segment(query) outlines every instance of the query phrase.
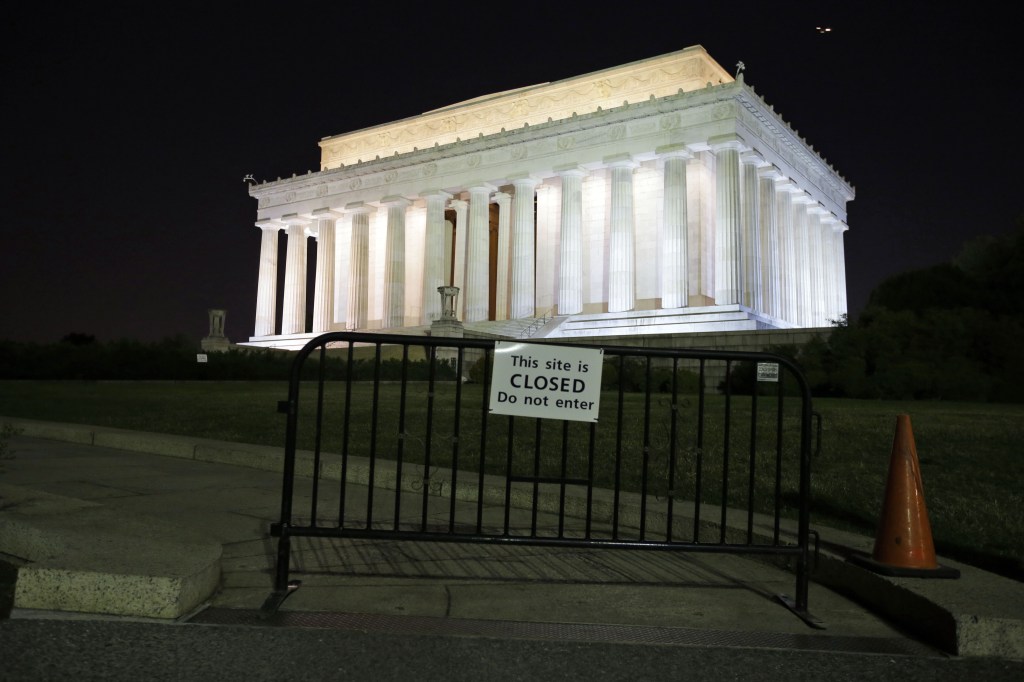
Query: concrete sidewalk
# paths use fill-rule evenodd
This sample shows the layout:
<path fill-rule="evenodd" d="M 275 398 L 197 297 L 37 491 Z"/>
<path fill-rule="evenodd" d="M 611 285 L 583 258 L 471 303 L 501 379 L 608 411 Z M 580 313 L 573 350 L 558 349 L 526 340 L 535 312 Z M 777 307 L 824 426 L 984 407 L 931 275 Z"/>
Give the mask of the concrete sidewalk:
<path fill-rule="evenodd" d="M 812 630 L 773 599 L 777 593 L 792 594 L 794 576 L 763 561 L 720 555 L 352 540 L 296 540 L 292 575 L 304 583 L 282 606 L 279 622 L 297 624 L 332 621 L 365 630 L 504 632 L 526 637 L 575 637 L 591 641 L 680 641 L 710 632 L 755 646 L 789 645 L 908 653 L 926 651 L 916 639 L 955 655 L 1024 658 L 1024 584 L 943 559 L 963 573 L 956 581 L 890 578 L 873 574 L 844 560 L 853 551 L 870 551 L 873 540 L 815 526 L 823 543 L 812 577 L 810 612 L 828 626 L 825 632 Z M 20 565 L 15 594 L 15 618 L 52 611 L 200 622 L 239 622 L 251 618 L 270 592 L 275 541 L 266 531 L 279 514 L 281 453 L 280 449 L 94 427 L 1 418 L 22 431 L 10 443 L 11 458 L 0 461 L 0 552 Z"/>

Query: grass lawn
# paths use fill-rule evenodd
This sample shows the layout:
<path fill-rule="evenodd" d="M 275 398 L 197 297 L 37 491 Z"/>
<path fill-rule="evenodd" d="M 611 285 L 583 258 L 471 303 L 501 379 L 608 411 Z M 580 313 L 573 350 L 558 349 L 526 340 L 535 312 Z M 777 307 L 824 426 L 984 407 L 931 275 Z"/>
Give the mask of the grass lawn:
<path fill-rule="evenodd" d="M 933 533 L 939 553 L 1019 579 L 1024 575 L 1024 405 L 817 399 L 813 407 L 823 418 L 821 453 L 814 458 L 812 480 L 812 525 L 835 526 L 873 536 L 881 507 L 897 413 L 911 415 Z M 186 435 L 262 445 L 283 445 L 285 420 L 276 411 L 277 402 L 287 397 L 286 382 L 60 382 L 0 381 L 0 415 Z M 397 388 L 390 386 L 379 398 L 381 424 L 396 421 Z M 652 424 L 653 451 L 665 446 L 665 425 Z M 624 486 L 639 489 L 641 474 L 633 468 L 624 473 Z M 467 386 L 463 392 L 467 404 L 479 405 L 479 387 Z M 439 389 L 439 410 L 451 403 L 451 384 Z M 642 395 L 632 393 L 627 416 L 641 411 Z M 490 419 L 491 438 L 501 437 L 502 419 Z M 607 482 L 613 469 L 608 463 L 595 474 L 598 481 Z M 311 435 L 301 434 L 300 447 L 311 448 Z M 658 493 L 656 466 L 648 489 Z M 354 404 L 371 402 L 368 392 L 353 399 Z M 446 457 L 444 443 L 434 449 L 436 457 Z M 413 462 L 417 456 L 415 445 L 405 453 Z M 684 474 L 678 485 L 684 488 L 693 480 Z M 602 404 L 602 423 L 613 418 Z M 425 402 L 413 396 L 410 406 Z M 694 398 L 683 403 L 694 410 Z M 468 437 L 465 453 L 473 452 Z"/>

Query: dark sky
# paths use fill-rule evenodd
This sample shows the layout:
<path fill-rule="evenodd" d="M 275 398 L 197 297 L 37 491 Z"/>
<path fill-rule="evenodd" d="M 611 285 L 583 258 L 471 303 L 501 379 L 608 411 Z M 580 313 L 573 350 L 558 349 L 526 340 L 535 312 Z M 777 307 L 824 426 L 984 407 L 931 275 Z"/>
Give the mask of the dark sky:
<path fill-rule="evenodd" d="M 624 2 L 612 4 L 520 1 L 508 3 L 297 2 L 281 3 L 27 3 L 5 11 L 2 21 L 3 246 L 0 250 L 0 338 L 48 342 L 73 332 L 150 341 L 182 333 L 197 340 L 207 333 L 207 308 L 226 308 L 228 337 L 245 341 L 253 330 L 260 234 L 243 176 L 270 179 L 318 169 L 320 138 L 407 117 L 484 94 L 578 75 L 700 44 L 732 74 L 739 59 L 746 64 L 746 80 L 856 188 L 845 242 L 851 316 L 856 316 L 874 286 L 891 274 L 948 260 L 973 236 L 1006 232 L 1023 215 L 1019 25 L 1007 10 L 985 9 L 984 3 L 954 3 L 962 9 L 938 9 L 935 3 L 730 2 Z"/>

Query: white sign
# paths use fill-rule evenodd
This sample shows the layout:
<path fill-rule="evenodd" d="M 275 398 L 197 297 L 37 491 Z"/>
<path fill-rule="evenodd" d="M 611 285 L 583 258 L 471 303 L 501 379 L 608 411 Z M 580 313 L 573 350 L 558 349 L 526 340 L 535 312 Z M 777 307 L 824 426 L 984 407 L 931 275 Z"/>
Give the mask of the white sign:
<path fill-rule="evenodd" d="M 603 355 L 603 350 L 541 344 L 498 341 L 495 345 L 489 408 L 490 413 L 564 420 L 594 422 L 598 421 Z"/>
<path fill-rule="evenodd" d="M 208 359 L 208 358 L 207 354 L 197 354 L 197 363 L 207 363 Z"/>
<path fill-rule="evenodd" d="M 757 365 L 757 382 L 779 382 L 779 363 L 765 363 L 759 362 Z"/>

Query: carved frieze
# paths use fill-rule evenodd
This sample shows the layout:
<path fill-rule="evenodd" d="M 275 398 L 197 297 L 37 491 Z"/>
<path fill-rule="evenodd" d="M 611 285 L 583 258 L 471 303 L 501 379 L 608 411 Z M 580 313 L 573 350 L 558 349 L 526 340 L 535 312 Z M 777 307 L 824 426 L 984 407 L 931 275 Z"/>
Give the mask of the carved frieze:
<path fill-rule="evenodd" d="M 657 122 L 652 119 L 646 119 L 648 120 L 638 121 L 631 126 L 629 131 L 631 135 L 643 135 L 654 132 L 658 129 Z"/>

